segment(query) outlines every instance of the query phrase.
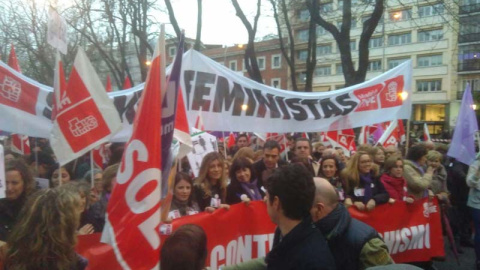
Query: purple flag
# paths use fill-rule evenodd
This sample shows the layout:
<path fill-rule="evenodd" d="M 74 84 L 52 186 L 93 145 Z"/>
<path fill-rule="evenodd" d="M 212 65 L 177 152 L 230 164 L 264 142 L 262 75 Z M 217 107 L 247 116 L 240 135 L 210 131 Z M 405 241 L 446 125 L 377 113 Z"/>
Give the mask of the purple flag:
<path fill-rule="evenodd" d="M 478 130 L 478 126 L 475 112 L 473 108 L 473 100 L 470 85 L 467 84 L 462 100 L 460 109 L 452 139 L 447 155 L 456 159 L 464 164 L 469 165 L 474 161 L 476 153 L 475 152 L 475 146 L 474 142 L 475 134 Z"/>
<path fill-rule="evenodd" d="M 373 134 L 373 139 L 375 143 L 378 142 L 378 141 L 381 137 L 385 131 L 383 128 L 382 124 L 378 124 L 380 123 L 374 125 L 377 127 Z"/>

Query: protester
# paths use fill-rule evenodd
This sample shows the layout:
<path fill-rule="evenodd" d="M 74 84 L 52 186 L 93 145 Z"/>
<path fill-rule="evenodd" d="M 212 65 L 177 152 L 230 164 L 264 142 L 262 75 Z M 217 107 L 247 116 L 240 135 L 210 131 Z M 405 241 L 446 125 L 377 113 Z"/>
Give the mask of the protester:
<path fill-rule="evenodd" d="M 48 174 L 48 178 L 50 181 L 50 188 L 54 188 L 67 183 L 73 180 L 73 176 L 71 164 L 68 164 L 59 168 L 59 167 L 58 163 L 56 165 L 52 167 Z"/>
<path fill-rule="evenodd" d="M 339 168 L 340 164 L 339 160 L 333 155 L 324 155 L 320 163 L 320 175 L 329 181 L 330 183 L 337 191 L 339 200 L 343 202 L 345 199 L 345 184 L 343 180 L 340 176 L 340 172 Z"/>
<path fill-rule="evenodd" d="M 178 218 L 183 216 L 196 214 L 200 212 L 200 209 L 197 203 L 193 198 L 192 190 L 193 188 L 193 181 L 191 177 L 187 174 L 181 172 L 177 172 L 175 179 L 173 191 L 173 198 L 171 203 L 169 217 L 172 219 Z"/>
<path fill-rule="evenodd" d="M 284 153 L 283 151 L 280 157 L 283 160 L 288 162 L 294 157 L 295 145 L 295 140 L 293 136 L 289 135 L 285 135 L 285 137 L 287 141 L 287 149 L 285 149 Z"/>
<path fill-rule="evenodd" d="M 229 151 L 231 156 L 235 156 L 236 152 L 242 148 L 248 146 L 248 135 L 246 134 L 239 134 L 236 139 L 235 145 L 230 148 Z"/>
<path fill-rule="evenodd" d="M 42 151 L 38 151 L 36 152 L 32 152 L 29 158 L 29 165 L 31 169 L 34 173 L 34 177 L 48 179 L 48 172 L 56 165 L 55 161 L 52 157 L 52 156 Z"/>
<path fill-rule="evenodd" d="M 211 152 L 204 157 L 200 166 L 199 175 L 195 180 L 194 189 L 194 197 L 198 204 L 201 211 L 212 212 L 218 208 L 223 208 L 228 209 L 229 207 L 226 203 L 226 192 L 227 184 L 223 158 L 222 155 L 216 152 Z"/>
<path fill-rule="evenodd" d="M 238 149 L 233 157 L 232 162 L 236 159 L 242 157 L 248 158 L 252 163 L 254 162 L 255 158 L 255 153 L 252 148 L 248 147 L 244 147 L 239 149 Z"/>
<path fill-rule="evenodd" d="M 467 176 L 466 182 L 470 189 L 467 205 L 471 208 L 471 210 L 475 231 L 474 243 L 476 259 L 476 269 L 480 270 L 480 152 L 476 157 L 475 161 L 470 165 Z"/>
<path fill-rule="evenodd" d="M 207 249 L 207 236 L 202 228 L 193 224 L 187 224 L 181 226 L 166 239 L 161 249 L 160 269 L 165 270 L 204 270 L 206 258 L 208 254 Z"/>
<path fill-rule="evenodd" d="M 76 229 L 79 223 L 80 205 L 80 200 L 78 194 L 62 189 L 46 189 L 37 192 L 31 196 L 22 210 L 18 223 L 9 237 L 7 244 L 7 249 L 4 264 L 5 269 L 13 270 L 18 269 L 38 269 L 61 270 L 69 269 L 74 270 L 84 270 L 89 262 L 75 252 L 76 236 Z"/>
<path fill-rule="evenodd" d="M 5 150 L 4 153 L 4 163 L 7 164 L 12 161 L 18 158 L 20 158 L 20 155 L 10 150 Z"/>
<path fill-rule="evenodd" d="M 29 168 L 25 162 L 20 159 L 16 159 L 7 164 L 5 170 L 6 183 L 5 198 L 0 199 L 0 241 L 5 241 L 10 232 L 17 226 L 16 223 L 18 218 L 20 218 L 19 214 L 27 199 L 35 191 L 35 182 Z"/>
<path fill-rule="evenodd" d="M 318 163 L 314 161 L 313 160 L 311 156 L 311 151 L 312 147 L 309 140 L 305 138 L 301 137 L 302 138 L 297 138 L 295 141 L 295 151 L 294 153 L 296 158 L 307 160 L 306 164 L 308 169 L 313 175 L 314 176 L 318 175 L 319 169 L 320 167 Z M 299 161 L 298 159 L 297 162 Z"/>
<path fill-rule="evenodd" d="M 241 158 L 234 159 L 232 166 L 230 168 L 230 183 L 227 188 L 226 203 L 229 204 L 235 204 L 244 201 L 255 201 L 262 200 L 265 194 L 258 187 L 253 168 L 252 164 L 250 160 L 244 157 L 239 157 Z"/>
<path fill-rule="evenodd" d="M 409 149 L 406 159 L 404 161 L 404 177 L 407 182 L 408 193 L 412 195 L 416 199 L 420 199 L 424 198 L 428 196 L 432 197 L 433 193 L 428 189 L 431 185 L 432 181 L 432 176 L 434 172 L 433 167 L 429 166 L 425 172 L 424 168 L 423 168 L 426 164 L 428 149 L 422 144 L 417 144 Z"/>
<path fill-rule="evenodd" d="M 407 188 L 407 184 L 405 179 L 403 175 L 404 174 L 403 167 L 403 160 L 400 156 L 392 155 L 385 160 L 384 166 L 385 172 L 382 174 L 380 179 L 385 188 L 388 193 L 391 200 L 405 201 L 408 203 L 412 203 L 414 200 L 413 198 L 408 196 Z"/>
<path fill-rule="evenodd" d="M 335 265 L 334 260 L 323 235 L 311 224 L 310 210 L 313 202 L 315 190 L 313 179 L 304 166 L 297 164 L 292 164 L 285 167 L 278 168 L 269 179 L 266 186 L 267 192 L 266 196 L 267 212 L 273 222 L 278 226 L 274 235 L 273 245 L 265 260 L 267 265 L 267 269 L 335 269 Z"/>
<path fill-rule="evenodd" d="M 376 146 L 374 147 L 373 147 L 370 153 L 373 158 L 374 163 L 379 167 L 379 173 L 382 174 L 383 174 L 384 170 L 385 154 L 384 148 L 380 146 Z"/>
<path fill-rule="evenodd" d="M 447 186 L 447 173 L 445 168 L 442 164 L 442 155 L 439 151 L 431 150 L 427 154 L 427 166 L 433 167 L 434 171 L 432 175 L 432 182 L 430 188 L 440 201 L 440 202 L 444 203 L 449 204 L 449 196 Z"/>
<path fill-rule="evenodd" d="M 263 152 L 263 158 L 259 161 L 258 161 L 253 164 L 253 169 L 255 174 L 257 178 L 257 185 L 260 189 L 265 186 L 266 179 L 272 174 L 274 169 L 278 167 L 286 165 L 286 162 L 280 159 L 280 152 L 281 148 L 277 141 L 273 140 L 267 140 L 264 145 Z"/>
<path fill-rule="evenodd" d="M 84 181 L 76 181 L 74 182 L 69 182 L 59 187 L 59 189 L 68 191 L 79 195 L 80 203 L 79 207 L 81 211 L 79 224 L 77 229 L 79 235 L 82 235 L 94 233 L 94 225 L 93 225 L 95 221 L 90 211 L 89 212 L 90 204 L 90 187 L 88 183 Z"/>
<path fill-rule="evenodd" d="M 95 221 L 93 225 L 95 228 L 95 232 L 102 232 L 105 224 L 105 215 L 107 208 L 108 203 L 113 187 L 116 182 L 117 173 L 120 165 L 121 164 L 117 163 L 106 168 L 105 169 L 102 176 L 102 194 L 99 201 L 92 205 L 91 209 L 92 215 Z"/>
<path fill-rule="evenodd" d="M 83 177 L 84 180 L 91 185 L 90 198 L 90 202 L 92 205 L 97 202 L 100 198 L 103 190 L 102 179 L 103 173 L 101 169 L 95 168 L 92 170 L 87 171 Z"/>
<path fill-rule="evenodd" d="M 343 148 L 339 147 L 335 147 L 336 155 L 340 162 L 344 164 L 346 164 L 347 160 L 347 156 L 346 156 L 344 151 Z"/>
<path fill-rule="evenodd" d="M 318 142 L 313 145 L 314 149 L 314 151 L 312 155 L 315 161 L 319 162 L 321 159 L 323 152 L 326 148 L 324 144 L 320 142 Z"/>
<path fill-rule="evenodd" d="M 379 179 L 378 165 L 373 164 L 373 159 L 367 152 L 359 151 L 349 160 L 345 169 L 341 172 L 341 176 L 345 179 L 347 196 L 345 200 L 345 206 L 349 207 L 353 205 L 359 210 L 362 211 L 366 210 L 371 211 L 378 205 L 388 202 L 389 196 L 383 185 Z"/>
<path fill-rule="evenodd" d="M 334 188 L 326 179 L 316 177 L 314 180 L 316 188 L 314 203 L 311 212 L 312 219 L 315 225 L 322 233 L 326 238 L 331 252 L 334 258 L 337 269 L 347 269 L 352 270 L 359 269 L 363 269 L 374 266 L 392 264 L 393 261 L 389 254 L 388 248 L 375 229 L 366 224 L 351 217 L 348 211 L 343 204 L 339 203 L 339 199 L 337 193 Z"/>
<path fill-rule="evenodd" d="M 401 156 L 401 153 L 397 147 L 393 145 L 388 145 L 390 146 L 385 147 L 384 151 L 385 155 L 385 160 L 389 158 L 390 156 L 394 155 Z"/>

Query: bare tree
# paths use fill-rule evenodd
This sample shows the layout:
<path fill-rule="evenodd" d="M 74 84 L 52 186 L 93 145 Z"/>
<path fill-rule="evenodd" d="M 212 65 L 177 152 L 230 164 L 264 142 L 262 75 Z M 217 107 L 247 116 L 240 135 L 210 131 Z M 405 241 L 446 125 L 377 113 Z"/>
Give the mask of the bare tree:
<path fill-rule="evenodd" d="M 262 75 L 259 69 L 258 64 L 256 57 L 255 46 L 255 37 L 257 30 L 258 22 L 261 12 L 261 0 L 257 0 L 257 10 L 254 19 L 253 27 L 246 17 L 237 0 L 232 0 L 232 3 L 236 11 L 236 14 L 241 20 L 247 30 L 248 34 L 248 41 L 244 56 L 245 62 L 245 67 L 251 79 L 256 81 L 260 83 L 263 83 Z"/>

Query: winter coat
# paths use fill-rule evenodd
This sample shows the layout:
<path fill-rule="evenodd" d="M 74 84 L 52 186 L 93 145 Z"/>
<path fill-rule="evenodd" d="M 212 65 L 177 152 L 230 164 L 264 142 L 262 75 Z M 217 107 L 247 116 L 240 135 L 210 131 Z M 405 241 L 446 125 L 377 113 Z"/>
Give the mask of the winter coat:
<path fill-rule="evenodd" d="M 380 180 L 391 198 L 393 199 L 402 201 L 406 199 L 407 195 L 407 186 L 406 181 L 404 177 L 400 177 L 400 178 L 393 177 L 386 173 L 385 173 L 381 176 Z"/>
<path fill-rule="evenodd" d="M 428 195 L 427 190 L 431 185 L 432 181 L 432 173 L 423 173 L 416 165 L 416 164 L 409 160 L 404 160 L 404 177 L 407 181 L 407 185 L 408 193 L 412 195 L 415 199 L 419 199 L 423 198 Z"/>
<path fill-rule="evenodd" d="M 448 193 L 447 184 L 447 172 L 444 166 L 440 165 L 435 171 L 433 175 L 432 176 L 432 183 L 430 187 L 434 194 L 438 194 L 443 192 Z"/>
<path fill-rule="evenodd" d="M 467 176 L 466 181 L 467 184 L 470 188 L 470 190 L 467 203 L 468 206 L 476 209 L 480 209 L 480 154 L 479 154 L 474 162 L 470 165 Z"/>

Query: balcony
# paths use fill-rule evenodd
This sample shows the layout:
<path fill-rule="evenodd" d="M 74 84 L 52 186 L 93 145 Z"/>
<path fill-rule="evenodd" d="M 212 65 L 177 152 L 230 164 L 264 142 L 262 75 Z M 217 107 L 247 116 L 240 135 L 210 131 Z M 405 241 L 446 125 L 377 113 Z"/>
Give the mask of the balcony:
<path fill-rule="evenodd" d="M 458 72 L 471 71 L 480 71 L 480 60 L 475 60 L 477 61 L 471 61 L 460 63 L 459 62 L 458 68 Z"/>
<path fill-rule="evenodd" d="M 459 37 L 459 43 L 466 43 L 480 41 L 480 33 L 469 33 L 467 34 L 460 34 Z"/>
<path fill-rule="evenodd" d="M 471 4 L 469 5 L 464 5 L 460 6 L 459 13 L 460 14 L 467 14 L 476 12 L 480 12 L 480 4 Z"/>

